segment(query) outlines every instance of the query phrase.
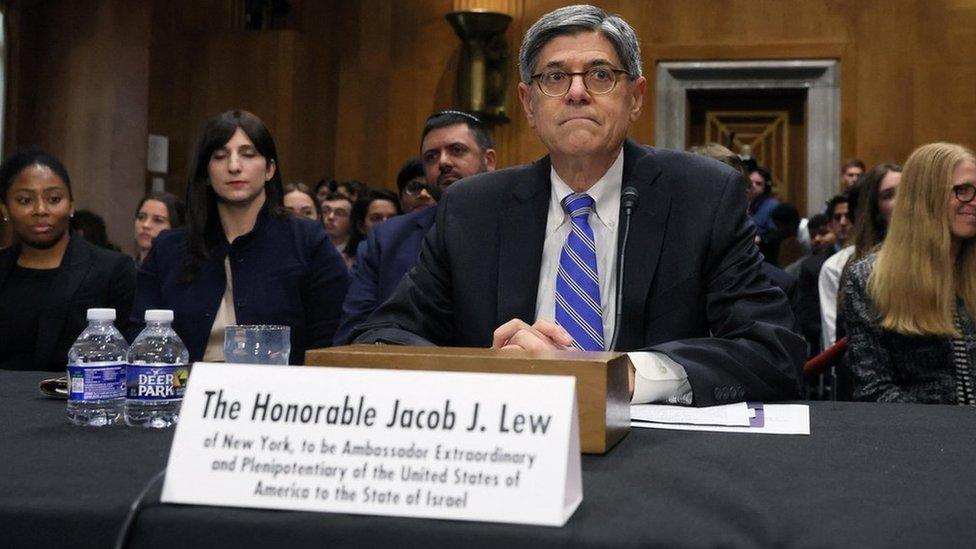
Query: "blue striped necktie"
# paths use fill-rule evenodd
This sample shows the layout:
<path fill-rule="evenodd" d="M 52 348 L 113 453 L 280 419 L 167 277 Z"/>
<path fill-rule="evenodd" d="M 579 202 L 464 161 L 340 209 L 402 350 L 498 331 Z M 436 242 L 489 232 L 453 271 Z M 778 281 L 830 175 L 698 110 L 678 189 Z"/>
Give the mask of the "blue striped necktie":
<path fill-rule="evenodd" d="M 563 206 L 571 218 L 571 231 L 561 252 L 556 282 L 555 311 L 555 321 L 572 336 L 574 348 L 586 351 L 604 351 L 604 343 L 598 271 L 594 235 L 588 221 L 594 202 L 593 198 L 583 193 L 569 195 L 563 201 Z"/>

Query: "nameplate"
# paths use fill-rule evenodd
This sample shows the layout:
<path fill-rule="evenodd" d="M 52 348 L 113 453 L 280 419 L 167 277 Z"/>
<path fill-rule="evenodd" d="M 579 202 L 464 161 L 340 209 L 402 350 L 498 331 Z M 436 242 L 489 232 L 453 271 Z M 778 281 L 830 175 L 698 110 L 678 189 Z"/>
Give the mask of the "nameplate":
<path fill-rule="evenodd" d="M 192 370 L 170 453 L 161 501 L 171 503 L 297 510 L 563 526 L 582 500 L 579 440 L 574 377 L 551 376 L 195 363 Z"/>

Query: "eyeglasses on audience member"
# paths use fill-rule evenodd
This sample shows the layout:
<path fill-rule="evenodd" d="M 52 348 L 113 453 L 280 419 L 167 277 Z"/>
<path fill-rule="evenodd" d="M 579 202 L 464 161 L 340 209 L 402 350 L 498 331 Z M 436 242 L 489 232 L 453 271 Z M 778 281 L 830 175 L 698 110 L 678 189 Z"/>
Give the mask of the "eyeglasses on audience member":
<path fill-rule="evenodd" d="M 536 79 L 540 90 L 546 95 L 552 97 L 561 97 L 570 90 L 574 76 L 582 76 L 584 86 L 589 93 L 597 95 L 607 94 L 613 91 L 617 82 L 617 74 L 630 75 L 627 71 L 604 66 L 598 66 L 582 72 L 569 72 L 558 70 L 546 71 L 533 75 L 531 79 Z"/>
<path fill-rule="evenodd" d="M 969 183 L 962 183 L 964 184 L 953 185 L 952 190 L 959 201 L 966 203 L 971 202 L 976 196 L 976 185 Z"/>
<path fill-rule="evenodd" d="M 404 192 L 412 196 L 416 196 L 420 194 L 423 190 L 427 190 L 429 194 L 435 194 L 432 191 L 432 186 L 423 181 L 415 180 L 410 180 L 404 187 Z"/>

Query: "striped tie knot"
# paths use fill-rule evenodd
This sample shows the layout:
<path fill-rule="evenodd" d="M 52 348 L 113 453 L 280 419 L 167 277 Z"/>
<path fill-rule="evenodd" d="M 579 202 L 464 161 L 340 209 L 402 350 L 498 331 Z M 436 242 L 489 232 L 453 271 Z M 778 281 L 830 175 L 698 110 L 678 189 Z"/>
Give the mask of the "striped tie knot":
<path fill-rule="evenodd" d="M 576 219 L 583 216 L 588 217 L 592 210 L 594 202 L 594 199 L 586 193 L 575 193 L 566 197 L 563 202 L 563 206 L 570 217 Z"/>

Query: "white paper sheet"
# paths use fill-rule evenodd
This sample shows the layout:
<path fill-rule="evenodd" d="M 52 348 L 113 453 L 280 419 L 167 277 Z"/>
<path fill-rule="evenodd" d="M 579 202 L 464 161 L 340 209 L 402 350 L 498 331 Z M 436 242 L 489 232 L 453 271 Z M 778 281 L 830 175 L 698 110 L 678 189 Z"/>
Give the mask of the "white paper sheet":
<path fill-rule="evenodd" d="M 787 434 L 810 435 L 809 406 L 800 404 L 779 405 L 775 404 L 766 404 L 763 411 L 765 416 L 763 427 L 707 425 L 684 423 L 670 423 L 641 421 L 634 418 L 630 424 L 634 427 L 677 430 L 772 434 Z M 708 408 L 687 408 L 687 410 L 708 410 Z M 632 410 L 638 407 L 633 405 Z"/>
<path fill-rule="evenodd" d="M 631 405 L 631 420 L 648 421 L 658 423 L 703 425 L 730 426 L 741 426 L 748 427 L 750 423 L 749 419 L 753 416 L 745 401 L 732 404 L 697 408 L 685 406 L 651 404 Z"/>

